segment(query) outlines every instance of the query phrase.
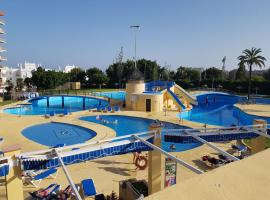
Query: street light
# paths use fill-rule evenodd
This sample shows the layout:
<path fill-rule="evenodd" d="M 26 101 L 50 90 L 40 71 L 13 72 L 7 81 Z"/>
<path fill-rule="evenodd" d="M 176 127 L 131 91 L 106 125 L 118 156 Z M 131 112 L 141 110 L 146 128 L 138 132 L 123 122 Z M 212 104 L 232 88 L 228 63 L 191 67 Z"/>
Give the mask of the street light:
<path fill-rule="evenodd" d="M 138 25 L 134 25 L 129 27 L 132 29 L 134 29 L 135 39 L 135 55 L 134 59 L 135 63 L 135 69 L 137 67 L 136 60 L 136 31 L 140 29 L 140 26 Z"/>

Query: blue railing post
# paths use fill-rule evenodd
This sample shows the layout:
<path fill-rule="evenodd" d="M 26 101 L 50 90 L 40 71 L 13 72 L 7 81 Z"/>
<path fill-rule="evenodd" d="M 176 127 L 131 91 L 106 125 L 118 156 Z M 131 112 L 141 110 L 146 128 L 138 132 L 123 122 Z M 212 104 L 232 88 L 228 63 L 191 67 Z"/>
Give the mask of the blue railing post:
<path fill-rule="evenodd" d="M 84 96 L 83 98 L 83 110 L 85 110 L 85 102 L 86 98 Z"/>
<path fill-rule="evenodd" d="M 49 107 L 50 106 L 49 101 L 49 96 L 47 96 L 47 107 Z"/>
<path fill-rule="evenodd" d="M 62 96 L 62 107 L 63 109 L 65 105 L 64 102 L 64 96 Z"/>

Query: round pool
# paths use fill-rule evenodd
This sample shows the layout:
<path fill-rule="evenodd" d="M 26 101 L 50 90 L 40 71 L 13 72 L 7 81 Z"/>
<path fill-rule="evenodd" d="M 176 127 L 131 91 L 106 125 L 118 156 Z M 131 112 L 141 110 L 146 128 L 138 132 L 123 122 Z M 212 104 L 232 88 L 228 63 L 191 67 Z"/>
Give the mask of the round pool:
<path fill-rule="evenodd" d="M 86 109 L 90 109 L 95 108 L 99 106 L 104 106 L 108 105 L 108 102 L 104 100 L 99 99 L 90 97 L 76 96 L 42 96 L 44 97 L 40 97 L 29 100 L 29 104 L 22 104 L 15 107 L 5 109 L 4 112 L 9 114 L 22 115 L 43 115 L 52 113 L 55 114 L 59 114 L 63 113 L 80 111 Z"/>
<path fill-rule="evenodd" d="M 49 123 L 39 124 L 26 128 L 22 131 L 22 135 L 29 139 L 30 140 L 46 146 L 53 147 L 62 144 L 67 145 L 71 145 L 85 142 L 92 138 L 96 136 L 96 132 L 86 128 L 70 124 L 60 123 L 55 122 L 51 122 Z"/>
<path fill-rule="evenodd" d="M 144 118 L 134 117 L 118 115 L 99 115 L 102 119 L 107 121 L 107 123 L 102 122 L 102 120 L 98 119 L 97 120 L 97 116 L 89 116 L 81 117 L 80 120 L 96 123 L 109 127 L 116 131 L 116 136 L 122 136 L 126 135 L 131 134 L 148 131 L 149 129 L 150 123 L 151 125 L 154 121 L 155 120 Z M 182 151 L 191 149 L 199 146 L 202 144 L 198 143 L 185 144 L 166 142 L 164 140 L 164 132 L 162 132 L 163 140 L 162 145 L 162 149 L 166 150 L 167 151 L 172 151 L 170 147 L 172 144 L 176 147 L 176 151 Z M 165 122 L 163 122 L 164 126 L 163 130 L 164 129 L 185 129 L 189 127 L 181 126 L 176 124 Z"/>

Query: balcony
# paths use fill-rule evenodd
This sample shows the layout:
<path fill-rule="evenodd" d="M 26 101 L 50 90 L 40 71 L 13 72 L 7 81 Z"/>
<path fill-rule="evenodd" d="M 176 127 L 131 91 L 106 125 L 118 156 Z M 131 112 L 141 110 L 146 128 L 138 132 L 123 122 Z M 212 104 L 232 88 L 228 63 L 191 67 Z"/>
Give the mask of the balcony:
<path fill-rule="evenodd" d="M 0 34 L 5 34 L 5 32 L 1 27 L 0 30 Z"/>
<path fill-rule="evenodd" d="M 6 41 L 5 40 L 0 38 L 0 43 L 6 43 Z"/>
<path fill-rule="evenodd" d="M 0 46 L 0 53 L 5 52 L 6 52 L 6 49 Z"/>
<path fill-rule="evenodd" d="M 0 19 L 0 25 L 5 25 L 5 24 L 4 20 Z"/>
<path fill-rule="evenodd" d="M 6 58 L 2 56 L 0 56 L 0 62 L 3 61 L 7 61 L 7 58 Z"/>

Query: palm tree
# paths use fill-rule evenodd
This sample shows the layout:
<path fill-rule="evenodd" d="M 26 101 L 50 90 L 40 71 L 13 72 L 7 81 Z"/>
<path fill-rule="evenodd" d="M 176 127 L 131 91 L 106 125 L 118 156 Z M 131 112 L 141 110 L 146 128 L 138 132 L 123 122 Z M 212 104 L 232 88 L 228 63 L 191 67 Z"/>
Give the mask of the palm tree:
<path fill-rule="evenodd" d="M 251 79 L 252 69 L 253 65 L 257 66 L 261 68 L 265 66 L 265 64 L 266 58 L 260 55 L 261 51 L 262 52 L 260 48 L 259 49 L 255 48 L 251 48 L 251 50 L 247 49 L 246 49 L 241 53 L 243 54 L 238 57 L 239 62 L 238 66 L 244 65 L 248 65 L 249 69 L 249 77 L 248 94 L 248 101 L 250 100 L 251 86 Z"/>

